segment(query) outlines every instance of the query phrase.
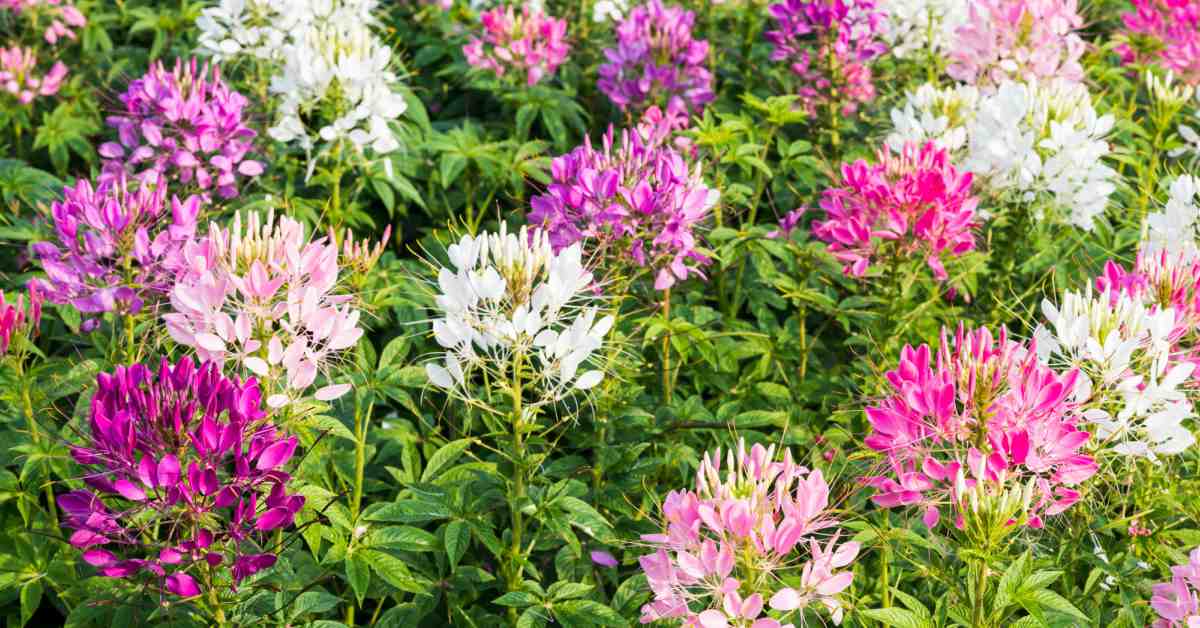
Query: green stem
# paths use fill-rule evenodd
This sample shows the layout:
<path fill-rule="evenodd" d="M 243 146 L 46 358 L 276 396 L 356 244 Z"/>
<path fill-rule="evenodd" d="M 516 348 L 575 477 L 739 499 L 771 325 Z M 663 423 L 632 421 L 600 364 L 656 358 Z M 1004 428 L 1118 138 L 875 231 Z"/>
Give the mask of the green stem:
<path fill-rule="evenodd" d="M 671 365 L 670 356 L 670 319 L 671 291 L 669 287 L 663 291 L 663 318 L 668 328 L 663 337 L 662 344 L 662 384 L 664 391 L 664 398 L 667 404 L 671 403 L 673 390 L 672 389 L 670 374 Z"/>
<path fill-rule="evenodd" d="M 526 495 L 525 456 L 523 433 L 522 405 L 523 399 L 521 372 L 522 365 L 520 353 L 514 359 L 513 378 L 511 394 L 513 410 L 512 424 L 513 436 L 513 493 L 510 500 L 511 532 L 511 554 L 506 576 L 508 592 L 515 592 L 521 590 L 523 569 L 522 546 L 524 522 L 521 507 Z M 508 612 L 511 625 L 516 625 L 518 620 L 517 608 L 510 607 Z"/>
<path fill-rule="evenodd" d="M 984 619 L 984 600 L 987 584 L 987 570 L 986 563 L 981 562 L 978 566 L 975 584 L 974 599 L 972 615 L 972 626 L 981 628 L 985 626 Z"/>

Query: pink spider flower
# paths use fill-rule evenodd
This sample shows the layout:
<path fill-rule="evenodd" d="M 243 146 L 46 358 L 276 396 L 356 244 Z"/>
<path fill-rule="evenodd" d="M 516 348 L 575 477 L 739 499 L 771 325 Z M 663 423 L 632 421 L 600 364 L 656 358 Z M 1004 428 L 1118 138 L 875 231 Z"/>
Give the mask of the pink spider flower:
<path fill-rule="evenodd" d="M 1200 548 L 1191 550 L 1188 563 L 1171 567 L 1172 577 L 1168 582 L 1154 584 L 1150 604 L 1159 617 L 1153 624 L 1154 628 L 1194 628 L 1200 625 Z"/>
<path fill-rule="evenodd" d="M 943 260 L 975 249 L 976 208 L 979 200 L 971 193 L 972 173 L 959 171 L 952 165 L 948 151 L 930 142 L 919 148 L 911 143 L 896 154 L 885 145 L 878 153 L 878 163 L 873 165 L 861 160 L 842 166 L 842 185 L 825 190 L 820 205 L 827 217 L 812 224 L 813 235 L 829 244 L 828 249 L 842 262 L 847 275 L 862 277 L 874 261 L 885 255 L 923 259 L 940 282 L 948 277 Z"/>
<path fill-rule="evenodd" d="M 193 348 L 202 360 L 223 364 L 230 362 L 243 371 L 259 377 L 266 388 L 268 406 L 280 407 L 299 399 L 331 363 L 355 344 L 364 332 L 358 324 L 360 313 L 353 305 L 351 295 L 338 292 L 339 264 L 337 245 L 324 238 L 309 239 L 302 224 L 284 215 L 276 219 L 273 210 L 264 220 L 254 212 L 243 229 L 240 213 L 228 229 L 211 222 L 208 236 L 186 246 L 183 252 L 186 267 L 171 290 L 172 311 L 163 316 L 168 332 L 176 342 Z M 349 391 L 350 384 L 330 384 L 315 391 L 315 398 L 325 401 L 335 399 Z"/>
<path fill-rule="evenodd" d="M 1175 316 L 1175 325 L 1167 337 L 1172 344 L 1171 353 L 1173 360 L 1193 363 L 1200 371 L 1200 260 L 1183 254 L 1175 254 L 1164 250 L 1153 252 L 1139 251 L 1133 269 L 1127 269 L 1111 259 L 1106 263 L 1104 272 L 1095 280 L 1097 291 L 1110 293 L 1114 301 L 1124 294 L 1145 302 L 1158 310 L 1171 309 Z"/>
<path fill-rule="evenodd" d="M 528 221 L 545 229 L 556 252 L 583 240 L 590 254 L 597 254 L 613 263 L 629 262 L 654 270 L 656 289 L 663 290 L 693 275 L 704 277 L 700 268 L 711 260 L 699 250 L 699 230 L 718 199 L 718 193 L 702 181 L 699 163 L 690 168 L 685 157 L 667 144 L 678 120 L 651 108 L 649 117 L 638 130 L 622 132 L 618 143 L 611 125 L 598 151 L 588 139 L 585 144 L 551 162 L 552 181 L 546 193 L 532 198 Z"/>
<path fill-rule="evenodd" d="M 856 111 L 859 104 L 871 101 L 876 96 L 870 64 L 887 50 L 882 38 L 886 25 L 886 15 L 878 9 L 874 0 L 786 0 L 770 6 L 770 14 L 776 23 L 775 29 L 765 32 L 764 37 L 773 45 L 771 61 L 784 61 L 799 80 L 799 93 L 806 111 L 813 113 L 818 105 L 840 97 L 840 111 L 847 115 Z"/>
<path fill-rule="evenodd" d="M 776 611 L 775 617 L 800 617 L 804 609 L 820 604 L 838 624 L 844 610 L 839 594 L 850 585 L 854 574 L 846 568 L 856 556 L 860 546 L 854 542 L 839 543 L 838 521 L 829 510 L 829 488 L 821 472 L 796 465 L 787 450 L 777 461 L 774 448 L 755 445 L 748 450 L 742 441 L 736 450 L 727 451 L 723 472 L 721 451 L 707 453 L 697 473 L 695 490 L 670 492 L 663 504 L 664 532 L 642 537 L 655 551 L 638 559 L 654 596 L 642 609 L 642 624 L 664 619 L 681 620 L 684 625 L 771 628 L 791 627 L 770 615 L 768 609 Z M 795 570 L 798 587 L 785 584 L 779 575 Z"/>
<path fill-rule="evenodd" d="M 998 85 L 1007 80 L 1033 82 L 1058 78 L 1073 82 L 1082 82 L 1084 74 L 1080 61 L 1086 44 L 1076 31 L 1082 26 L 1082 17 L 1077 10 L 1077 0 L 973 0 L 970 4 L 970 19 L 956 32 L 954 45 L 950 49 L 950 62 L 946 72 L 952 77 L 965 83 Z"/>
<path fill-rule="evenodd" d="M 1117 49 L 1124 63 L 1156 63 L 1171 71 L 1187 83 L 1193 85 L 1200 83 L 1200 0 L 1131 0 L 1134 11 L 1121 15 L 1127 31 L 1126 40 Z"/>
<path fill-rule="evenodd" d="M 68 540 L 102 576 L 116 578 L 147 578 L 165 592 L 185 598 L 200 595 L 204 584 L 193 575 L 198 570 L 230 575 L 221 581 L 233 584 L 274 564 L 276 558 L 267 545 L 268 533 L 291 525 L 306 498 L 286 491 L 290 476 L 284 469 L 298 447 L 297 437 L 284 435 L 265 419 L 256 382 L 224 378 L 215 364 L 196 366 L 187 357 L 174 365 L 164 359 L 157 371 L 139 364 L 100 374 L 92 402 L 87 444 L 72 448 L 72 458 L 86 469 L 83 481 L 90 487 L 58 495 L 66 528 L 73 530 Z"/>
<path fill-rule="evenodd" d="M 652 105 L 663 107 L 679 98 L 691 110 L 698 111 L 715 98 L 712 75 L 706 66 L 709 50 L 708 41 L 693 39 L 692 30 L 696 15 L 677 6 L 666 6 L 659 0 L 651 0 L 645 4 L 634 8 L 616 27 L 617 46 L 603 50 L 607 62 L 598 67 L 598 86 L 621 111 L 642 111 Z"/>
<path fill-rule="evenodd" d="M 552 76 L 568 56 L 570 46 L 566 39 L 567 21 L 546 15 L 542 10 L 525 5 L 518 14 L 513 6 L 499 7 L 483 13 L 480 18 L 484 31 L 462 48 L 467 61 L 471 66 L 492 72 L 500 78 L 511 72 L 516 75 L 524 74 L 526 86 L 534 86 L 546 77 Z"/>
<path fill-rule="evenodd" d="M 23 14 L 32 22 L 35 29 L 40 28 L 44 19 L 47 23 L 42 35 L 47 43 L 53 45 L 64 39 L 75 41 L 77 37 L 74 30 L 86 26 L 87 22 L 85 16 L 72 4 L 59 0 L 0 0 L 0 8 Z"/>
<path fill-rule="evenodd" d="M 91 315 L 114 311 L 125 314 L 139 312 L 147 304 L 153 306 L 167 294 L 182 261 L 181 252 L 184 243 L 192 238 L 201 204 L 195 196 L 182 201 L 174 196 L 168 205 L 165 187 L 141 184 L 121 178 L 94 187 L 86 180 L 78 180 L 76 185 L 65 189 L 63 200 L 52 203 L 51 212 L 57 241 L 33 243 L 32 252 L 46 273 L 46 280 L 38 280 L 48 300 L 58 304 L 70 304 L 84 314 Z M 95 327 L 97 320 L 85 320 L 87 330 Z"/>
<path fill-rule="evenodd" d="M 187 63 L 177 60 L 173 71 L 168 71 L 161 62 L 155 62 L 145 76 L 132 82 L 121 97 L 122 111 L 107 118 L 108 124 L 117 130 L 120 142 L 106 142 L 99 147 L 99 153 L 105 159 L 100 182 L 131 175 L 145 181 L 163 183 L 169 178 L 172 184 L 194 184 L 201 191 L 215 190 L 223 198 L 237 197 L 240 185 L 264 172 L 263 163 L 248 158 L 256 132 L 244 121 L 244 110 L 249 104 L 246 98 L 222 82 L 218 68 L 199 65 L 196 58 Z"/>
<path fill-rule="evenodd" d="M 56 61 L 47 74 L 43 75 L 38 72 L 36 55 L 32 49 L 15 46 L 8 48 L 0 48 L 0 87 L 21 105 L 29 105 L 39 96 L 48 96 L 56 94 L 60 90 L 67 73 L 67 67 L 60 61 Z"/>
<path fill-rule="evenodd" d="M 936 527 L 947 505 L 955 516 L 956 525 L 960 526 L 963 494 L 981 481 L 1036 484 L 1036 498 L 1026 514 L 1029 527 L 1042 528 L 1043 518 L 1063 512 L 1080 498 L 1074 487 L 1091 477 L 1099 467 L 1092 457 L 1079 452 L 1091 435 L 1080 427 L 1082 410 L 1072 398 L 1079 372 L 1076 368 L 1061 374 L 1038 361 L 1035 348 L 1008 339 L 1004 328 L 995 339 L 987 328 L 968 331 L 961 325 L 952 342 L 944 332 L 936 353 L 927 345 L 903 348 L 898 367 L 885 375 L 892 393 L 865 411 L 872 429 L 864 444 L 886 456 L 888 473 L 862 478 L 866 484 L 878 490 L 872 501 L 883 508 L 918 506 L 928 527 Z"/>
<path fill-rule="evenodd" d="M 14 335 L 36 334 L 40 323 L 44 298 L 39 284 L 31 282 L 28 286 L 29 299 L 27 308 L 24 294 L 18 295 L 15 302 L 9 302 L 0 292 L 0 355 L 7 353 Z"/>

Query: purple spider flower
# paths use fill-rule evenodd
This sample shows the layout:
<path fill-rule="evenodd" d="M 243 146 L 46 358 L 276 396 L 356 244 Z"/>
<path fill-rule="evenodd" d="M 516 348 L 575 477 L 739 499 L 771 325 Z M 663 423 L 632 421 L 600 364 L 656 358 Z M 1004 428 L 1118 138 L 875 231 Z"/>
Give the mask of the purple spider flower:
<path fill-rule="evenodd" d="M 108 124 L 118 130 L 119 142 L 106 142 L 99 147 L 99 152 L 105 160 L 100 181 L 105 182 L 129 174 L 145 181 L 158 182 L 169 175 L 172 182 L 193 183 L 202 191 L 213 189 L 224 199 L 239 195 L 239 180 L 252 179 L 265 171 L 262 163 L 245 157 L 253 147 L 252 139 L 258 134 L 244 123 L 243 116 L 248 100 L 221 80 L 219 68 L 199 65 L 194 57 L 189 63 L 177 59 L 174 71 L 168 71 L 160 61 L 153 64 L 145 76 L 132 82 L 121 98 L 123 110 L 107 119 Z"/>
<path fill-rule="evenodd" d="M 101 374 L 91 408 L 89 443 L 72 448 L 72 458 L 87 469 L 84 480 L 90 488 L 59 495 L 57 502 L 65 514 L 64 525 L 73 531 L 69 541 L 102 576 L 117 578 L 147 577 L 168 593 L 190 598 L 201 593 L 201 583 L 192 575 L 196 570 L 229 567 L 231 585 L 275 563 L 276 556 L 263 548 L 266 533 L 289 526 L 306 499 L 286 491 L 290 475 L 283 470 L 298 446 L 296 437 L 283 435 L 266 419 L 257 382 L 224 378 L 215 364 L 194 365 L 188 357 L 173 365 L 164 359 L 157 372 L 141 364 L 118 368 L 111 374 Z"/>

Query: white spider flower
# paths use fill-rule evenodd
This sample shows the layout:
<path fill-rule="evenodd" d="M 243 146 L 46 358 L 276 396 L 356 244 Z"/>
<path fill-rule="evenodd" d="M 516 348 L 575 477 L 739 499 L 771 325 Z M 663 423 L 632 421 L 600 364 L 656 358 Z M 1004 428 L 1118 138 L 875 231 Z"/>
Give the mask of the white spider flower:
<path fill-rule="evenodd" d="M 887 15 L 884 37 L 896 58 L 906 58 L 919 51 L 935 54 L 947 52 L 954 42 L 956 30 L 968 21 L 968 3 L 957 0 L 892 0 L 879 6 Z"/>
<path fill-rule="evenodd" d="M 1148 258 L 1164 252 L 1173 257 L 1185 259 L 1194 259 L 1200 251 L 1197 242 L 1198 228 L 1200 228 L 1200 204 L 1197 197 L 1200 192 L 1200 180 L 1190 175 L 1185 175 L 1175 178 L 1170 187 L 1168 200 L 1162 211 L 1150 213 L 1145 222 L 1141 249 Z"/>
<path fill-rule="evenodd" d="M 892 150 L 901 151 L 906 143 L 923 144 L 930 141 L 953 153 L 966 147 L 968 127 L 974 120 L 980 97 L 979 91 L 975 86 L 965 85 L 943 89 L 939 89 L 928 83 L 907 94 L 904 105 L 890 111 L 894 129 L 887 137 L 887 143 Z"/>
<path fill-rule="evenodd" d="M 455 394 L 468 395 L 476 373 L 486 373 L 488 382 L 504 386 L 518 378 L 524 390 L 536 391 L 533 406 L 561 401 L 575 392 L 591 389 L 603 380 L 603 370 L 587 367 L 598 362 L 598 353 L 615 320 L 610 315 L 599 317 L 601 297 L 595 293 L 593 275 L 584 265 L 578 243 L 555 254 L 544 231 L 523 228 L 515 235 L 502 226 L 500 233 L 465 236 L 446 250 L 451 267 L 438 269 L 436 304 L 443 316 L 431 323 L 435 340 L 445 351 L 439 360 L 425 364 L 430 382 Z"/>
<path fill-rule="evenodd" d="M 210 55 L 218 62 L 246 56 L 266 61 L 281 62 L 294 34 L 304 32 L 308 27 L 327 26 L 343 29 L 359 24 L 375 22 L 372 13 L 378 4 L 378 0 L 220 0 L 216 5 L 202 10 L 196 22 L 199 33 L 199 52 Z"/>

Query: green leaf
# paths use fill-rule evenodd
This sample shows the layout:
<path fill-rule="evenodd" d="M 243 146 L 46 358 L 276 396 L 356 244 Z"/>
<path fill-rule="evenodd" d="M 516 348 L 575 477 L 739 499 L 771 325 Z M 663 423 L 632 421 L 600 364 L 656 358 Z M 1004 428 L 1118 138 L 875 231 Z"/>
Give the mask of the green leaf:
<path fill-rule="evenodd" d="M 367 549 L 356 552 L 366 561 L 379 577 L 391 586 L 402 591 L 417 594 L 431 593 L 433 588 L 432 583 L 413 575 L 403 560 L 385 552 Z"/>
<path fill-rule="evenodd" d="M 553 611 L 556 617 L 565 625 L 575 625 L 626 626 L 630 625 L 617 612 L 602 603 L 591 600 L 571 600 L 554 604 Z"/>
<path fill-rule="evenodd" d="M 366 518 L 372 521 L 378 521 L 408 523 L 423 523 L 440 519 L 449 518 L 452 514 L 448 506 L 442 503 L 424 499 L 411 499 L 406 501 L 389 503 L 383 505 L 369 514 Z"/>
<path fill-rule="evenodd" d="M 452 571 L 456 569 L 458 562 L 465 553 L 470 544 L 470 528 L 466 522 L 459 520 L 455 520 L 450 522 L 446 527 L 444 534 L 444 542 L 445 548 L 451 567 Z"/>
<path fill-rule="evenodd" d="M 409 526 L 391 526 L 374 530 L 368 537 L 367 547 L 417 552 L 424 551 L 430 551 L 436 548 L 437 540 L 434 535 L 424 530 Z"/>
<path fill-rule="evenodd" d="M 441 184 L 444 189 L 449 189 L 466 168 L 467 164 L 467 158 L 460 154 L 446 153 L 441 156 L 439 167 L 439 171 L 441 176 Z"/>
<path fill-rule="evenodd" d="M 40 607 L 43 590 L 40 581 L 33 581 L 26 584 L 21 588 L 20 595 L 20 604 L 21 626 L 25 626 Z"/>
<path fill-rule="evenodd" d="M 594 590 L 594 585 L 581 583 L 565 582 L 555 582 L 549 589 L 548 594 L 556 601 L 567 600 L 582 597 Z"/>
<path fill-rule="evenodd" d="M 366 593 L 369 587 L 370 579 L 370 566 L 363 558 L 356 553 L 346 556 L 345 563 L 346 576 L 357 598 L 359 606 L 363 601 Z"/>
<path fill-rule="evenodd" d="M 1018 602 L 1027 610 L 1036 614 L 1035 607 L 1069 615 L 1086 622 L 1090 619 L 1070 602 L 1057 593 L 1046 589 L 1041 589 L 1033 592 L 1023 591 L 1017 596 Z"/>
<path fill-rule="evenodd" d="M 604 540 L 612 536 L 612 528 L 608 521 L 597 511 L 592 507 L 578 498 L 570 496 L 563 496 L 554 501 L 558 506 L 568 513 L 568 519 L 571 524 L 590 536 L 599 540 Z"/>
<path fill-rule="evenodd" d="M 430 457 L 421 477 L 421 482 L 432 482 L 441 471 L 455 462 L 458 458 L 472 443 L 474 439 L 467 438 L 452 441 L 444 445 Z"/>
<path fill-rule="evenodd" d="M 538 599 L 533 594 L 523 591 L 511 591 L 493 601 L 493 603 L 501 606 L 519 608 L 524 608 L 539 603 Z"/>
<path fill-rule="evenodd" d="M 886 626 L 897 628 L 932 628 L 933 624 L 928 620 L 909 610 L 894 607 L 892 608 L 868 609 L 860 611 L 863 616 L 881 623 Z"/>
<path fill-rule="evenodd" d="M 323 613 L 333 609 L 339 604 L 339 597 L 323 591 L 306 591 L 297 596 L 292 604 L 290 616 L 293 620 L 302 616 Z"/>

